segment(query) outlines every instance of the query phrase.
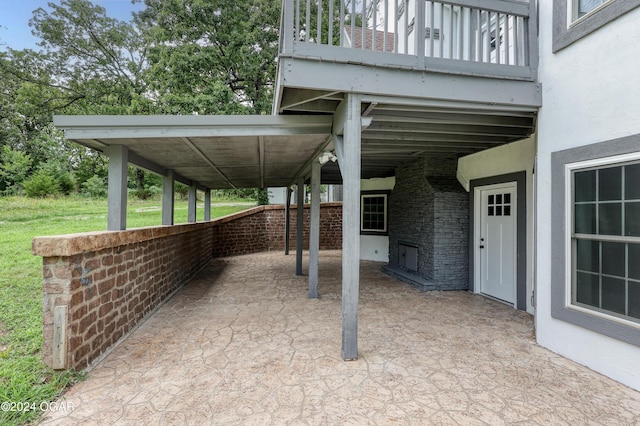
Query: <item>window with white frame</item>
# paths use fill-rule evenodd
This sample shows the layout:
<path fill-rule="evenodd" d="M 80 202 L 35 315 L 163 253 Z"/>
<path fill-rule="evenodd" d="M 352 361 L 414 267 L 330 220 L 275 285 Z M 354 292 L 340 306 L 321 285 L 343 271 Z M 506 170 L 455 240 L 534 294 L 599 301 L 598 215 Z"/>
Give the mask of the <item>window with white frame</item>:
<path fill-rule="evenodd" d="M 570 4 L 572 9 L 571 18 L 572 22 L 577 20 L 585 16 L 594 11 L 604 4 L 612 0 L 573 0 Z"/>
<path fill-rule="evenodd" d="M 622 162 L 620 158 L 609 158 L 568 165 L 567 183 L 569 187 L 566 194 L 571 205 L 570 231 L 571 287 L 567 298 L 574 308 L 590 311 L 595 314 L 640 323 L 640 159 Z"/>
<path fill-rule="evenodd" d="M 387 234 L 387 194 L 375 193 L 370 194 L 361 194 L 361 233 L 382 234 Z"/>

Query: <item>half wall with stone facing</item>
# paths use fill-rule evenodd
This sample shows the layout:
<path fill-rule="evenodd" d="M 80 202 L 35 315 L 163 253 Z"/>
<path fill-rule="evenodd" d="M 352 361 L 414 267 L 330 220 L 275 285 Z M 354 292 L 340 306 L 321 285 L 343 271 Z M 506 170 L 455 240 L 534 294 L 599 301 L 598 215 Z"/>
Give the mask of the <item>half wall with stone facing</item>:
<path fill-rule="evenodd" d="M 110 231 L 35 238 L 33 242 L 33 254 L 43 257 L 43 355 L 45 363 L 55 369 L 81 370 L 89 366 L 130 331 L 139 322 L 190 279 L 214 257 L 284 249 L 284 206 L 262 206 L 207 222 L 116 231 Z M 342 207 L 340 203 L 327 203 L 321 207 L 321 249 L 339 248 L 341 244 L 341 219 Z M 291 232 L 293 236 L 291 248 L 295 247 L 295 208 L 292 208 Z M 304 216 L 308 218 L 308 205 Z M 305 231 L 308 236 L 308 224 Z"/>

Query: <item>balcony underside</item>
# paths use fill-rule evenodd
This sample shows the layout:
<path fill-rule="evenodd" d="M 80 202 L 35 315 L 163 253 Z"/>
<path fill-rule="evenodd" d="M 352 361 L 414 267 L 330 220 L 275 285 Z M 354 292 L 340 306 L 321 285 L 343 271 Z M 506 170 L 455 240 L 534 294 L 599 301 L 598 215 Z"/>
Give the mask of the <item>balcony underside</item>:
<path fill-rule="evenodd" d="M 396 69 L 363 65 L 330 63 L 296 58 L 280 58 L 276 106 L 276 112 L 280 114 L 333 114 L 347 93 L 358 93 L 362 100 L 362 178 L 393 176 L 396 167 L 421 157 L 458 157 L 526 138 L 535 131 L 536 114 L 541 102 L 540 85 L 529 81 Z M 322 168 L 323 182 L 340 182 L 340 174 L 337 165 L 329 163 Z"/>

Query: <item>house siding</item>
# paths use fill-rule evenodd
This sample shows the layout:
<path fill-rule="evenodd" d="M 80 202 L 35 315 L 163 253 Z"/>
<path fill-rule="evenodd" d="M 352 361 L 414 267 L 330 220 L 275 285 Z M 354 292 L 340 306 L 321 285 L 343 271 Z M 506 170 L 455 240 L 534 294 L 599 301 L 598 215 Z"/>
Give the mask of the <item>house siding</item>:
<path fill-rule="evenodd" d="M 562 213 L 565 208 L 564 199 L 559 204 L 553 194 L 561 191 L 564 179 L 562 171 L 554 173 L 553 159 L 571 152 L 568 162 L 582 161 L 589 158 L 623 154 L 622 149 L 615 153 L 611 150 L 619 145 L 616 141 L 640 136 L 640 88 L 637 71 L 640 67 L 640 48 L 638 28 L 640 9 L 634 9 L 581 38 L 556 53 L 552 54 L 553 34 L 551 26 L 553 15 L 553 2 L 540 2 L 540 79 L 544 87 L 544 105 L 540 112 L 538 122 L 538 147 L 536 173 L 536 330 L 537 341 L 543 346 L 640 391 L 640 347 L 603 333 L 552 316 L 552 301 L 558 295 L 553 291 L 558 285 L 563 289 L 570 284 L 564 275 L 552 273 L 562 261 L 553 255 L 557 249 L 557 228 L 567 233 L 565 219 Z"/>
<path fill-rule="evenodd" d="M 396 170 L 396 185 L 389 197 L 389 229 L 390 265 L 400 268 L 399 247 L 402 242 L 418 246 L 418 270 L 416 275 L 430 283 L 419 288 L 423 290 L 468 290 L 468 247 L 469 215 L 468 196 L 455 178 L 456 170 L 456 159 L 421 159 Z"/>

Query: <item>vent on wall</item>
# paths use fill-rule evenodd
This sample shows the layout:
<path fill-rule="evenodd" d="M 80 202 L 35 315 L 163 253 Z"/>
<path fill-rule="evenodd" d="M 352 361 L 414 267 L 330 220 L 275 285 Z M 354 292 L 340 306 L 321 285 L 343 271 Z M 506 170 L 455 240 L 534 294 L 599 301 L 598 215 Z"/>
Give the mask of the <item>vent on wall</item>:
<path fill-rule="evenodd" d="M 418 247 L 414 245 L 403 243 L 399 243 L 399 263 L 400 267 L 408 271 L 417 272 L 418 270 Z"/>

